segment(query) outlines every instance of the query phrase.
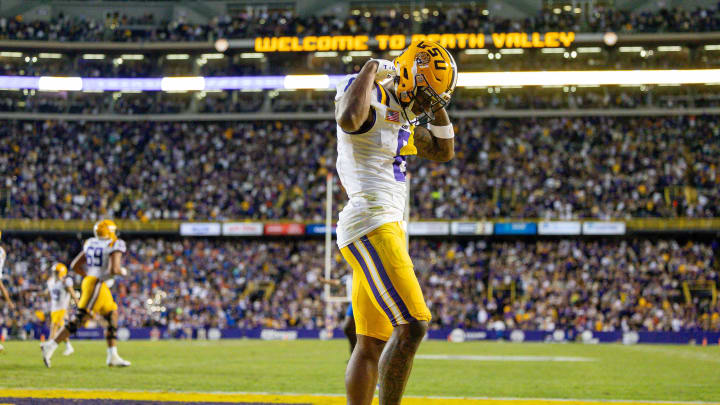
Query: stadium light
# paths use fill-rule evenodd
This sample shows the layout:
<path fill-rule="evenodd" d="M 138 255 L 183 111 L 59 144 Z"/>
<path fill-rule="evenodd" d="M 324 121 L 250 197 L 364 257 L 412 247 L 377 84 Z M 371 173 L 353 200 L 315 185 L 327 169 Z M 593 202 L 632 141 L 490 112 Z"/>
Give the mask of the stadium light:
<path fill-rule="evenodd" d="M 704 48 L 707 51 L 715 51 L 720 50 L 720 45 L 710 44 L 712 45 L 705 45 Z"/>
<path fill-rule="evenodd" d="M 205 88 L 205 77 L 164 77 L 161 81 L 160 86 L 162 91 L 171 92 L 183 91 L 204 90 Z"/>
<path fill-rule="evenodd" d="M 720 69 L 696 69 L 692 70 L 630 70 L 608 71 L 551 71 L 507 72 L 470 72 L 460 73 L 458 79 L 458 86 L 464 87 L 469 86 L 475 87 L 500 86 L 554 86 L 577 85 L 638 85 L 647 84 L 651 85 L 672 84 L 700 84 L 720 82 Z"/>
<path fill-rule="evenodd" d="M 548 54 L 562 54 L 565 52 L 565 48 L 543 48 L 542 50 L 541 48 L 541 53 Z"/>
<path fill-rule="evenodd" d="M 121 58 L 125 60 L 142 60 L 144 59 L 144 55 L 140 54 L 125 54 L 121 55 Z"/>
<path fill-rule="evenodd" d="M 525 50 L 521 49 L 513 48 L 509 48 L 507 49 L 501 49 L 500 52 L 502 54 L 523 54 Z"/>
<path fill-rule="evenodd" d="M 189 59 L 190 55 L 188 54 L 170 54 L 166 55 L 166 57 L 167 60 L 185 60 Z"/>
<path fill-rule="evenodd" d="M 20 58 L 24 55 L 20 52 L 11 52 L 3 51 L 5 52 L 0 52 L 0 57 L 16 58 Z"/>
<path fill-rule="evenodd" d="M 38 90 L 45 91 L 78 91 L 82 90 L 83 84 L 83 79 L 80 77 L 59 77 L 41 76 L 38 81 Z"/>
<path fill-rule="evenodd" d="M 88 60 L 101 60 L 105 59 L 105 55 L 103 54 L 83 54 L 83 59 Z"/>
<path fill-rule="evenodd" d="M 660 52 L 678 52 L 682 50 L 682 47 L 680 46 L 658 46 L 657 50 Z"/>
<path fill-rule="evenodd" d="M 602 48 L 598 47 L 578 47 L 577 50 L 578 53 L 598 53 L 602 52 Z"/>
<path fill-rule="evenodd" d="M 603 42 L 608 46 L 613 46 L 617 43 L 618 39 L 618 35 L 613 32 L 608 32 L 603 35 Z"/>
<path fill-rule="evenodd" d="M 205 59 L 222 59 L 224 58 L 224 54 L 220 53 L 205 53 L 207 54 L 202 54 L 201 57 Z"/>
<path fill-rule="evenodd" d="M 626 53 L 636 52 L 640 52 L 644 50 L 644 48 L 643 47 L 635 46 L 628 46 L 624 47 L 619 47 L 619 52 Z"/>
<path fill-rule="evenodd" d="M 464 51 L 466 53 L 464 54 L 473 55 L 484 55 L 489 53 L 489 51 L 490 50 L 482 48 L 484 49 L 468 49 Z"/>
<path fill-rule="evenodd" d="M 219 39 L 215 42 L 215 49 L 219 52 L 224 52 L 228 49 L 230 44 L 228 40 L 223 38 Z"/>
<path fill-rule="evenodd" d="M 348 54 L 349 56 L 354 57 L 371 57 L 372 55 L 372 51 L 350 51 Z"/>
<path fill-rule="evenodd" d="M 284 89 L 326 89 L 330 87 L 330 79 L 328 75 L 289 75 L 284 77 Z"/>
<path fill-rule="evenodd" d="M 266 56 L 262 53 L 241 53 L 240 57 L 242 58 L 240 59 L 261 59 L 265 57 Z"/>
<path fill-rule="evenodd" d="M 0 88 L 54 91 L 195 91 L 242 90 L 294 90 L 298 89 L 331 90 L 343 79 L 344 75 L 294 75 L 282 76 L 269 76 L 181 77 L 147 78 L 108 78 L 0 76 Z M 521 86 L 541 86 L 545 87 L 619 85 L 637 86 L 646 85 L 707 84 L 720 84 L 720 69 L 691 69 L 687 70 L 628 70 L 606 71 L 536 71 L 514 72 L 459 72 L 458 86 L 475 88 Z M 502 55 L 489 53 L 495 60 Z"/>
<path fill-rule="evenodd" d="M 56 53 L 39 53 L 38 57 L 42 59 L 60 59 L 62 58 L 62 54 Z"/>

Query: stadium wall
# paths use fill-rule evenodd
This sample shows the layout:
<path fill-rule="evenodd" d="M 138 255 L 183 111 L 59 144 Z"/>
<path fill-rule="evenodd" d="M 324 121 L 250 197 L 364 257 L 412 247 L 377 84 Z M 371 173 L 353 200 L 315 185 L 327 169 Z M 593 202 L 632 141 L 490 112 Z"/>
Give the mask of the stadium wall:
<path fill-rule="evenodd" d="M 498 218 L 490 220 L 467 219 L 454 221 L 428 220 L 409 221 L 409 234 L 413 236 L 537 236 L 620 236 L 638 234 L 708 233 L 713 234 L 720 234 L 720 218 L 639 218 L 602 221 L 596 220 L 554 220 Z M 233 221 L 203 221 L 193 222 L 178 220 L 154 220 L 150 221 L 128 220 L 116 220 L 124 234 L 141 235 L 217 237 L 301 236 L 318 236 L 326 234 L 324 223 L 286 221 L 278 220 L 261 222 L 237 220 Z M 65 220 L 45 219 L 39 220 L 17 219 L 0 219 L 0 228 L 9 236 L 23 234 L 29 235 L 50 233 L 73 235 L 80 233 L 89 234 L 95 222 L 84 220 Z"/>

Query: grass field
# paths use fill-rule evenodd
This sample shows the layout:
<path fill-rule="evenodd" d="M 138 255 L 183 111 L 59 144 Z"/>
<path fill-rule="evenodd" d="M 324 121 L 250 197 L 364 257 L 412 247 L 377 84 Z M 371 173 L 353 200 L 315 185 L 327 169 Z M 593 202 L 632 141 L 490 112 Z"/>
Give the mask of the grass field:
<path fill-rule="evenodd" d="M 696 401 L 720 401 L 720 347 L 641 345 L 634 346 L 612 345 L 484 343 L 474 342 L 456 344 L 429 340 L 421 345 L 420 359 L 416 360 L 407 395 L 422 396 L 503 398 L 563 398 L 613 400 Z M 137 341 L 120 343 L 120 354 L 134 363 L 129 369 L 109 369 L 104 365 L 105 347 L 102 341 L 74 341 L 76 353 L 70 357 L 61 356 L 62 345 L 55 354 L 52 369 L 46 369 L 42 363 L 37 342 L 5 342 L 6 352 L 0 358 L 0 387 L 15 389 L 113 389 L 135 391 L 244 392 L 344 394 L 343 374 L 348 356 L 346 341 L 274 341 L 236 340 L 211 342 L 161 341 Z M 445 359 L 444 356 L 489 356 L 497 356 L 482 361 L 466 359 Z M 573 359 L 535 358 L 535 356 L 568 357 Z"/>

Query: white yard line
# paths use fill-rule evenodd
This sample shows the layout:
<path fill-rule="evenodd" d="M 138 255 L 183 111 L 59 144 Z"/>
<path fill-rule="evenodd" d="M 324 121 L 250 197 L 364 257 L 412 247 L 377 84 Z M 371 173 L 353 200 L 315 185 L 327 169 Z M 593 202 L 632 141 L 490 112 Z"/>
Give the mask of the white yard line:
<path fill-rule="evenodd" d="M 555 356 L 514 356 L 492 355 L 416 355 L 415 359 L 428 360 L 453 360 L 476 361 L 510 362 L 590 362 L 597 360 L 593 358 L 581 357 Z"/>

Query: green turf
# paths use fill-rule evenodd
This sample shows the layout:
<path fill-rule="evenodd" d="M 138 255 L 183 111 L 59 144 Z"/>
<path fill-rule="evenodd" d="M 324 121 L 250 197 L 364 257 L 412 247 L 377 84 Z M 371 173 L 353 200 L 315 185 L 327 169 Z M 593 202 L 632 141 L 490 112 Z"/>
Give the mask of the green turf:
<path fill-rule="evenodd" d="M 0 357 L 0 386 L 11 388 L 105 388 L 137 390 L 324 393 L 344 393 L 343 376 L 347 358 L 347 344 L 343 341 L 304 341 L 270 342 L 249 340 L 216 342 L 144 341 L 120 343 L 120 354 L 134 363 L 130 369 L 110 369 L 104 366 L 105 352 L 104 342 L 75 341 L 76 353 L 71 357 L 62 356 L 63 345 L 55 353 L 52 370 L 42 364 L 38 342 L 5 342 L 6 353 Z M 446 360 L 417 360 L 407 390 L 408 394 L 447 396 L 562 398 L 709 401 L 720 401 L 720 347 L 640 345 L 636 346 L 608 345 L 484 343 L 472 342 L 459 344 L 433 341 L 422 343 L 420 354 L 574 356 L 592 358 L 596 361 L 582 363 L 528 362 L 489 362 Z"/>

